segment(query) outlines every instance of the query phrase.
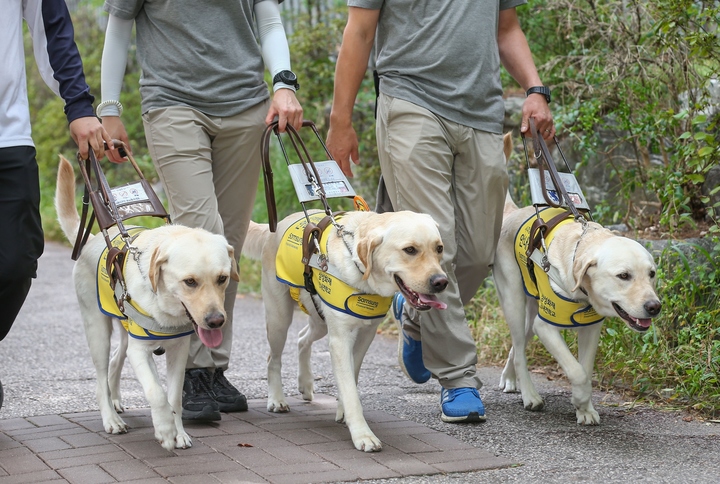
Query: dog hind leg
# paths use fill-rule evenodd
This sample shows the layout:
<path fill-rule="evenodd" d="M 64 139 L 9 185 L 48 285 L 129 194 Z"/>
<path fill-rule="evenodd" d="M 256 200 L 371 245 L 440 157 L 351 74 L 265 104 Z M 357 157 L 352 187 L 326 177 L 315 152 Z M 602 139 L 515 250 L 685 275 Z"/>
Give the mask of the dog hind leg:
<path fill-rule="evenodd" d="M 268 395 L 267 408 L 268 412 L 284 413 L 289 411 L 289 406 L 284 396 L 281 371 L 282 367 L 282 355 L 287 338 L 288 331 L 292 321 L 294 306 L 295 302 L 290 296 L 287 286 L 270 277 L 266 277 L 266 271 L 263 271 L 262 291 L 264 300 L 273 303 L 264 305 L 267 335 L 270 351 L 268 358 L 267 374 L 268 380 Z"/>
<path fill-rule="evenodd" d="M 327 335 L 327 326 L 313 308 L 310 315 L 308 324 L 299 332 L 298 347 L 298 358 L 299 362 L 298 373 L 298 389 L 305 401 L 312 401 L 314 394 L 314 377 L 311 364 L 312 346 L 314 342 L 319 340 Z"/>

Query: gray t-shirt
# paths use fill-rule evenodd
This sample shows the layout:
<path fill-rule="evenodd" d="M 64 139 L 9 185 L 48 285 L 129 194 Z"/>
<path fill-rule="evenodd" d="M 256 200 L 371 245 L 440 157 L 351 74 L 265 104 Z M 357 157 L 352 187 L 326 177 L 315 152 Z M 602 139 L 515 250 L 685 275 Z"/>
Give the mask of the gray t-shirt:
<path fill-rule="evenodd" d="M 129 20 L 134 19 L 136 23 L 138 57 L 142 71 L 140 86 L 143 113 L 155 108 L 182 105 L 190 107 L 212 116 L 230 116 L 238 114 L 268 98 L 269 91 L 264 79 L 264 64 L 256 37 L 253 16 L 253 5 L 263 0 L 218 0 L 210 2 L 195 0 L 105 0 L 105 10 L 122 19 Z"/>
<path fill-rule="evenodd" d="M 347 0 L 348 6 L 380 10 L 376 39 L 376 67 L 381 79 L 380 92 L 405 100 L 426 108 L 444 118 L 473 128 L 501 134 L 504 114 L 500 76 L 500 63 L 497 39 L 499 11 L 526 3 L 526 0 Z"/>

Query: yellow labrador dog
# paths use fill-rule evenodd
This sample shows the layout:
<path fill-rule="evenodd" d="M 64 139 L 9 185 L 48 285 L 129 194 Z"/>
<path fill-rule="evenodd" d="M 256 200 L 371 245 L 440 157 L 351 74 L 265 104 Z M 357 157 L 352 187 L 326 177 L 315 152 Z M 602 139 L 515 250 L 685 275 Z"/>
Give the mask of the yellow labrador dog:
<path fill-rule="evenodd" d="M 125 433 L 129 428 L 118 414 L 123 411 L 120 395 L 120 375 L 126 354 L 149 402 L 156 438 L 165 449 L 192 447 L 192 440 L 183 428 L 181 403 L 185 366 L 192 332 L 196 332 L 204 344 L 213 348 L 222 342 L 221 328 L 225 322 L 224 295 L 230 278 L 239 280 L 233 250 L 224 237 L 199 229 L 193 229 L 177 225 L 167 225 L 159 228 L 138 231 L 131 244 L 136 250 L 136 257 L 128 253 L 123 275 L 130 300 L 126 302 L 148 317 L 124 320 L 120 343 L 110 362 L 110 354 L 113 317 L 122 316 L 110 292 L 110 304 L 105 305 L 106 291 L 110 288 L 106 269 L 100 260 L 108 246 L 102 236 L 90 237 L 74 267 L 73 278 L 92 359 L 96 370 L 97 385 L 96 392 L 105 431 L 111 434 Z M 56 209 L 61 227 L 68 240 L 74 241 L 81 220 L 75 204 L 75 178 L 72 165 L 67 159 L 61 157 L 57 179 Z M 167 371 L 167 394 L 162 387 L 152 353 L 159 345 L 166 351 Z M 110 229 L 111 238 L 117 235 L 117 230 Z"/>
<path fill-rule="evenodd" d="M 381 442 L 370 429 L 364 417 L 357 389 L 357 380 L 364 356 L 389 308 L 393 295 L 398 291 L 402 292 L 408 302 L 420 310 L 447 307 L 437 297 L 447 286 L 448 280 L 440 265 L 443 246 L 436 222 L 428 215 L 405 211 L 382 214 L 358 211 L 345 214 L 338 219 L 338 228 L 330 224 L 322 233 L 320 252 L 329 259 L 326 270 L 313 268 L 313 295 L 304 285 L 301 246 L 306 219 L 302 213 L 292 215 L 279 222 L 276 233 L 271 233 L 267 225 L 251 223 L 242 253 L 262 262 L 262 288 L 270 353 L 268 363 L 268 378 L 269 392 L 267 409 L 272 412 L 288 412 L 289 408 L 283 393 L 281 377 L 281 358 L 296 299 L 309 315 L 309 324 L 300 331 L 298 389 L 305 400 L 312 401 L 314 380 L 311 367 L 311 344 L 328 334 L 332 367 L 339 392 L 336 420 L 347 424 L 355 447 L 366 452 L 381 451 Z M 311 214 L 311 223 L 317 223 L 324 217 L 323 213 Z"/>
<path fill-rule="evenodd" d="M 661 304 L 656 293 L 656 266 L 650 253 L 638 242 L 615 234 L 594 222 L 582 223 L 571 218 L 553 230 L 546 238 L 551 277 L 547 277 L 542 269 L 528 270 L 524 250 L 528 244 L 529 224 L 536 218 L 535 207 L 518 208 L 508 197 L 505 205 L 503 223 L 493 269 L 493 275 L 502 307 L 512 338 L 512 347 L 500 381 L 500 388 L 507 392 L 521 391 L 524 408 L 539 411 L 543 406 L 543 400 L 534 387 L 528 370 L 525 349 L 533 334 L 537 335 L 546 348 L 560 364 L 572 385 L 572 402 L 576 409 L 577 423 L 596 426 L 601 420 L 591 401 L 592 388 L 591 379 L 602 325 L 603 317 L 620 317 L 633 331 L 644 332 L 650 327 L 652 318 L 660 314 Z M 559 331 L 568 328 L 578 330 L 578 359 L 571 353 Z M 511 152 L 511 139 L 505 138 L 506 158 Z M 553 209 L 542 211 L 543 218 L 554 214 Z"/>

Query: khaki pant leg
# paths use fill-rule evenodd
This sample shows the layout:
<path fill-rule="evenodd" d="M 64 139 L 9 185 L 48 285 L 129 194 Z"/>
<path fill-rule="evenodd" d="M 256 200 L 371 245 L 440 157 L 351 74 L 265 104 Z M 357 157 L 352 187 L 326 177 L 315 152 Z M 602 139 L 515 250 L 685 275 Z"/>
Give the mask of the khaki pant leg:
<path fill-rule="evenodd" d="M 478 132 L 438 117 L 427 110 L 408 102 L 381 95 L 378 106 L 377 136 L 379 156 L 384 179 L 394 209 L 429 213 L 438 223 L 445 248 L 442 266 L 449 276 L 449 286 L 439 297 L 449 305 L 447 309 L 424 312 L 408 311 L 409 320 L 406 326 L 410 334 L 423 340 L 423 358 L 425 365 L 444 388 L 479 387 L 483 385 L 476 374 L 476 347 L 466 321 L 463 305 L 470 293 L 474 294 L 487 273 L 487 267 L 492 259 L 492 236 L 496 217 L 492 217 L 493 230 L 485 232 L 486 225 L 483 195 L 488 195 L 485 186 L 498 182 L 494 173 L 480 182 L 484 170 L 477 151 L 465 152 L 469 146 L 484 145 L 483 140 L 488 142 L 481 156 L 492 165 L 496 164 L 495 158 L 504 162 L 501 136 Z M 505 181 L 497 186 L 495 191 L 503 196 L 507 182 L 505 174 Z"/>
<path fill-rule="evenodd" d="M 264 119 L 268 106 L 262 103 L 236 116 L 228 117 L 210 117 L 189 108 L 177 107 L 154 110 L 143 116 L 148 147 L 167 197 L 170 213 L 175 223 L 202 228 L 224 235 L 235 249 L 235 255 L 238 259 L 255 199 L 260 167 L 260 140 L 264 127 Z M 226 292 L 225 307 L 228 318 L 223 328 L 223 343 L 217 348 L 206 348 L 196 336 L 192 336 L 187 368 L 228 368 L 232 345 L 233 310 L 237 291 L 237 282 L 231 281 Z"/>

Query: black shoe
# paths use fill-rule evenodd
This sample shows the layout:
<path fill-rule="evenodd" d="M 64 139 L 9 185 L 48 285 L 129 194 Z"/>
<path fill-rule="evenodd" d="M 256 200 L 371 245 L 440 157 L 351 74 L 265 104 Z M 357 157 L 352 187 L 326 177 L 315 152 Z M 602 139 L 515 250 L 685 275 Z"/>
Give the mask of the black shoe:
<path fill-rule="evenodd" d="M 228 381 L 224 375 L 224 370 L 221 368 L 216 368 L 214 372 L 212 388 L 215 400 L 217 403 L 221 412 L 232 412 L 247 411 L 248 407 L 246 397 L 241 393 Z"/>
<path fill-rule="evenodd" d="M 183 393 L 182 406 L 183 406 L 182 417 L 184 420 L 207 421 L 217 421 L 222 419 L 218 405 L 214 398 L 212 390 L 212 376 L 208 369 L 202 368 L 186 370 L 183 389 Z"/>

